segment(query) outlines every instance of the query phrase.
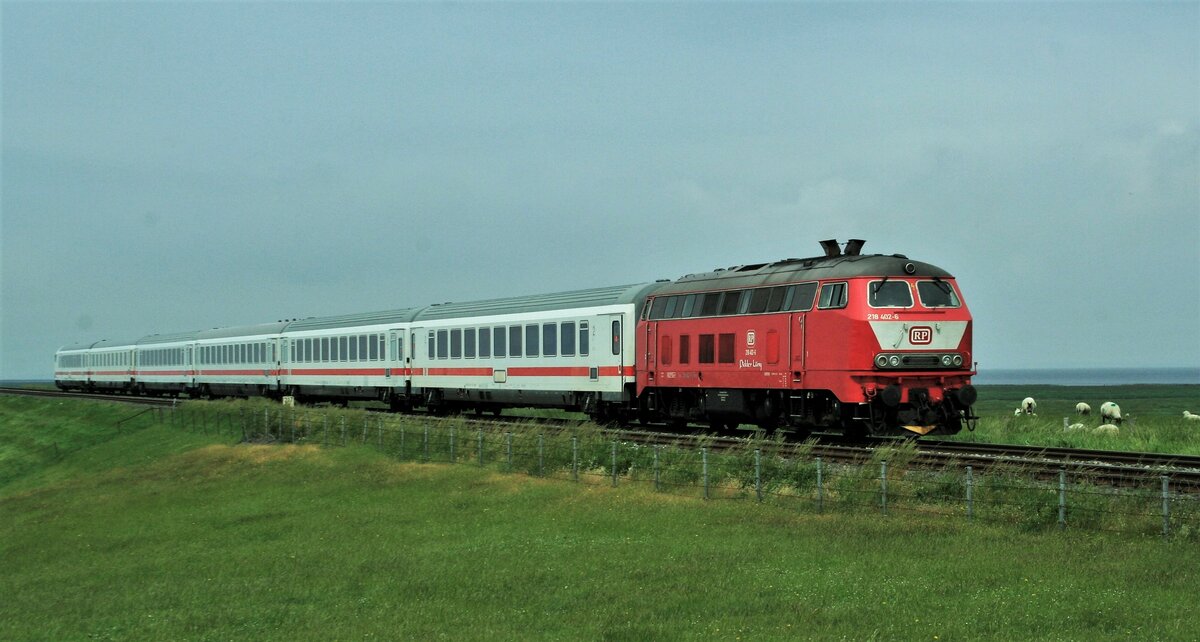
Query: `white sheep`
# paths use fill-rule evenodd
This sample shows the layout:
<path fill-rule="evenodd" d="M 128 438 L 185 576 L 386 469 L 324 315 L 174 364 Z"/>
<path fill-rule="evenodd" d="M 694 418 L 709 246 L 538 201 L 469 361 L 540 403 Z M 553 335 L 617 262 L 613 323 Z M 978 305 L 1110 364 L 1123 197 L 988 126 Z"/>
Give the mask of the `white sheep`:
<path fill-rule="evenodd" d="M 1023 413 L 1021 408 L 1016 408 L 1014 411 L 1014 416 L 1021 416 Z"/>
<path fill-rule="evenodd" d="M 1098 426 L 1093 430 L 1093 434 L 1100 435 L 1115 435 L 1119 434 L 1119 429 L 1116 425 L 1108 424 L 1105 424 Z"/>
<path fill-rule="evenodd" d="M 1107 401 L 1100 406 L 1101 420 L 1102 424 L 1106 424 L 1110 423 L 1119 424 L 1123 421 L 1120 408 L 1115 402 Z"/>
<path fill-rule="evenodd" d="M 1084 430 L 1088 427 L 1081 423 L 1075 423 L 1067 426 L 1066 430 L 1070 432 L 1074 432 Z"/>
<path fill-rule="evenodd" d="M 1182 412 L 1185 420 L 1192 421 L 1200 421 L 1200 415 L 1192 413 L 1186 410 Z"/>
<path fill-rule="evenodd" d="M 1076 410 L 1079 415 L 1085 416 L 1090 415 L 1091 409 L 1090 405 L 1083 402 L 1081 402 L 1076 405 Z"/>
<path fill-rule="evenodd" d="M 1035 415 L 1037 405 L 1035 400 L 1031 397 L 1026 397 L 1021 403 L 1020 410 L 1027 415 Z"/>

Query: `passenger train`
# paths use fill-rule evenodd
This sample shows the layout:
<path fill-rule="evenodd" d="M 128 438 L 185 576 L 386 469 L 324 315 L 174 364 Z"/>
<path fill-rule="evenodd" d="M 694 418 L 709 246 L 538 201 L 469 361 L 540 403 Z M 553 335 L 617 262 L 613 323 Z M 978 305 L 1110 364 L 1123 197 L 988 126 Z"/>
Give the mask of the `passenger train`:
<path fill-rule="evenodd" d="M 951 434 L 973 419 L 972 319 L 954 277 L 940 268 L 899 255 L 863 255 L 863 240 L 822 241 L 824 256 L 739 266 L 663 281 L 541 295 L 456 303 L 145 337 L 129 342 L 104 341 L 60 348 L 54 360 L 58 388 L 154 395 L 294 397 L 301 402 L 376 400 L 398 410 L 499 412 L 514 407 L 559 408 L 584 412 L 599 421 L 639 421 L 679 426 L 699 422 L 718 428 L 746 424 L 794 432 L 835 430 L 854 435 Z"/>

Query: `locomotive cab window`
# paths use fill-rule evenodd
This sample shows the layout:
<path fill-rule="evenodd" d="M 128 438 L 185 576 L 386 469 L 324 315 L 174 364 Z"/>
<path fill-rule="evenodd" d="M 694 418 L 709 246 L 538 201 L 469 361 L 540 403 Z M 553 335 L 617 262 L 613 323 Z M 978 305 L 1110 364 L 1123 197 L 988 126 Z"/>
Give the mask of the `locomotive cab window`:
<path fill-rule="evenodd" d="M 947 282 L 940 280 L 932 281 L 921 281 L 917 282 L 918 295 L 922 304 L 927 308 L 944 307 L 958 308 L 961 304 L 952 286 Z"/>
<path fill-rule="evenodd" d="M 827 309 L 844 308 L 847 304 L 847 283 L 829 283 L 821 286 L 818 309 Z"/>
<path fill-rule="evenodd" d="M 908 283 L 902 280 L 894 281 L 884 280 L 882 281 L 872 281 L 868 283 L 868 304 L 872 307 L 878 308 L 889 307 L 899 307 L 903 308 L 912 307 L 913 303 L 911 290 Z"/>

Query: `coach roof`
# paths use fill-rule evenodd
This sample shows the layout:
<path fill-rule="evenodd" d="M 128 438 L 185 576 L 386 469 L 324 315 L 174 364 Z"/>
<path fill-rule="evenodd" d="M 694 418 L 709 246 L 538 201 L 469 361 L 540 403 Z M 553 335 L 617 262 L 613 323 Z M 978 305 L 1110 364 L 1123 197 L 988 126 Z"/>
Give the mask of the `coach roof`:
<path fill-rule="evenodd" d="M 419 321 L 526 313 L 627 304 L 634 304 L 636 313 L 640 314 L 640 308 L 643 304 L 646 296 L 664 283 L 645 283 L 639 284 L 597 288 L 549 294 L 505 298 L 470 302 L 436 304 L 420 310 L 413 321 Z"/>
<path fill-rule="evenodd" d="M 285 332 L 292 332 L 391 324 L 406 323 L 412 320 L 419 308 L 407 308 L 395 310 L 309 318 L 296 320 L 286 324 Z"/>

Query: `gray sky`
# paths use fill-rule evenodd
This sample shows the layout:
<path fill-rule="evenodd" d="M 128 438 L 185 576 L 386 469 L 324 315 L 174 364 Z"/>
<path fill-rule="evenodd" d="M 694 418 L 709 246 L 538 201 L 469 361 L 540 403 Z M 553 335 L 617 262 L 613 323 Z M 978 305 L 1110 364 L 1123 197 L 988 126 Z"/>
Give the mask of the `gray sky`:
<path fill-rule="evenodd" d="M 647 281 L 737 264 L 819 254 L 818 239 L 865 237 L 867 252 L 900 253 L 939 265 L 957 276 L 975 317 L 975 355 L 982 368 L 1184 366 L 1200 364 L 1200 4 L 437 4 L 4 4 L 2 10 L 2 213 L 0 227 L 0 378 L 49 378 L 59 344 L 303 317 Z"/>

